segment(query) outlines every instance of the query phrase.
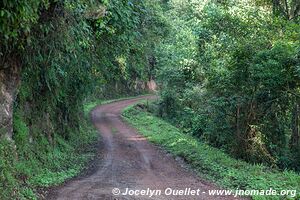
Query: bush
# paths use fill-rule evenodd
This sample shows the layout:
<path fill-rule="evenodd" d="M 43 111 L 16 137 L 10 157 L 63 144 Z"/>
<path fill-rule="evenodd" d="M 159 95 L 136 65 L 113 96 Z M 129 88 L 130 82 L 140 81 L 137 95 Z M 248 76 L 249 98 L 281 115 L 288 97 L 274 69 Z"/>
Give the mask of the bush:
<path fill-rule="evenodd" d="M 231 157 L 227 154 L 220 150 L 212 147 L 189 135 L 183 133 L 177 128 L 173 126 L 169 123 L 146 112 L 137 109 L 133 107 L 128 107 L 123 112 L 122 116 L 150 141 L 163 147 L 175 156 L 181 157 L 197 171 L 201 177 L 211 180 L 226 189 L 242 189 L 267 190 L 271 188 L 275 190 L 298 190 L 297 196 L 292 198 L 275 196 L 252 196 L 253 199 L 261 200 L 266 199 L 278 200 L 284 198 L 297 200 L 300 196 L 299 194 L 300 184 L 300 175 L 292 171 L 279 171 L 260 164 L 250 164 L 244 161 L 235 159 Z"/>

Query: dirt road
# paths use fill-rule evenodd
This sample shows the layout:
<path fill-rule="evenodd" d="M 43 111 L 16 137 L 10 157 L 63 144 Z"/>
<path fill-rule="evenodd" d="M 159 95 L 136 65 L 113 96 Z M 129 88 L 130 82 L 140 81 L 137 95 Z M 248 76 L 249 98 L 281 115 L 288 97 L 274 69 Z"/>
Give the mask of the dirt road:
<path fill-rule="evenodd" d="M 101 134 L 102 138 L 101 152 L 91 173 L 70 181 L 64 185 L 52 192 L 48 199 L 65 200 L 93 200 L 128 199 L 132 200 L 137 199 L 181 199 L 183 200 L 192 199 L 223 200 L 228 199 L 237 199 L 231 196 L 208 196 L 208 189 L 219 189 L 211 184 L 198 178 L 194 173 L 181 166 L 174 158 L 148 142 L 132 128 L 123 121 L 120 115 L 121 110 L 129 105 L 133 104 L 142 99 L 149 99 L 155 97 L 141 97 L 133 99 L 120 101 L 96 107 L 91 114 L 92 121 Z M 200 189 L 199 196 L 185 195 L 179 196 L 169 195 L 165 195 L 165 192 L 171 193 L 171 189 L 165 190 L 166 188 L 181 189 L 190 188 L 195 190 Z M 111 191 L 125 193 L 127 188 L 134 190 L 146 190 L 144 195 L 130 196 L 132 195 L 113 195 Z M 151 194 L 150 190 L 152 190 L 152 198 L 149 197 Z"/>

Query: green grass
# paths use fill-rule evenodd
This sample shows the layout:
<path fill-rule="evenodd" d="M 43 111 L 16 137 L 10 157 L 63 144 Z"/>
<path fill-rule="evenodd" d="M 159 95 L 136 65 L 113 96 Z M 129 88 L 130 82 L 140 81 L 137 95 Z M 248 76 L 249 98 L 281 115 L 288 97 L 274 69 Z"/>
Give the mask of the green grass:
<path fill-rule="evenodd" d="M 32 126 L 30 130 L 20 112 L 14 113 L 14 141 L 2 140 L 0 142 L 0 200 L 23 199 L 38 199 L 39 196 L 37 191 L 50 186 L 58 185 L 73 177 L 77 176 L 86 166 L 89 161 L 93 158 L 96 152 L 94 145 L 98 140 L 99 135 L 86 117 L 81 121 L 79 129 L 69 130 L 70 134 L 68 140 L 66 140 L 57 134 L 54 135 L 52 145 L 43 134 L 36 135 L 34 140 L 30 142 L 30 134 L 39 133 L 39 124 Z"/>
<path fill-rule="evenodd" d="M 299 193 L 300 191 L 300 175 L 291 171 L 278 171 L 262 165 L 253 165 L 240 160 L 234 159 L 220 150 L 212 147 L 204 143 L 189 135 L 183 133 L 178 129 L 165 121 L 147 112 L 142 111 L 132 106 L 130 106 L 123 111 L 123 117 L 151 142 L 164 148 L 175 156 L 182 157 L 191 167 L 197 171 L 202 178 L 209 180 L 215 183 L 225 189 L 241 189 L 266 190 L 271 188 L 277 190 L 283 190 L 288 189 L 297 191 L 298 196 L 293 198 L 274 196 L 253 196 L 252 198 L 256 200 L 272 199 L 276 200 L 285 199 L 300 199 Z"/>

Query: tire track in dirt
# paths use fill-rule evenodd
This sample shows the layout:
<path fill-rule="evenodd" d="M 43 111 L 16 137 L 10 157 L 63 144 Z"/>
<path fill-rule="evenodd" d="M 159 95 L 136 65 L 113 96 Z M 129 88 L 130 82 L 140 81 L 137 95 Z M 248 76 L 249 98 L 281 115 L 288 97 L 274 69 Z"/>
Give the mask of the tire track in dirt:
<path fill-rule="evenodd" d="M 64 185 L 53 190 L 47 198 L 53 200 L 93 200 L 128 199 L 132 200 L 139 199 L 154 199 L 171 200 L 175 199 L 184 200 L 192 199 L 219 200 L 227 200 L 238 199 L 231 196 L 208 196 L 207 191 L 210 189 L 218 189 L 216 186 L 201 179 L 192 172 L 184 168 L 172 157 L 149 142 L 142 136 L 138 134 L 136 130 L 125 123 L 120 116 L 122 109 L 143 99 L 153 99 L 157 97 L 153 96 L 145 96 L 133 99 L 120 101 L 96 107 L 91 113 L 91 118 L 95 126 L 100 132 L 102 139 L 101 154 L 96 162 L 95 168 L 93 172 L 86 175 L 69 181 Z M 207 193 L 198 196 L 169 196 L 161 195 L 150 198 L 146 196 L 116 196 L 112 195 L 112 188 L 118 188 L 124 192 L 125 188 L 134 189 L 154 189 L 163 190 L 167 188 L 180 189 L 190 188 L 193 189 L 198 189 Z"/>

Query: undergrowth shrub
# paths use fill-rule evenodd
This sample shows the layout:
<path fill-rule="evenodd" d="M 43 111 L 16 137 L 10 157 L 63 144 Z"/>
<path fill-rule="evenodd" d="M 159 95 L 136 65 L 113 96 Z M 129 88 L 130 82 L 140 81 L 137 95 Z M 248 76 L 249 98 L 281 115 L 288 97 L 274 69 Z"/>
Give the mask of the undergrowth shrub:
<path fill-rule="evenodd" d="M 286 196 L 253 196 L 250 198 L 257 200 L 276 200 L 289 199 L 298 200 L 300 197 L 299 191 L 300 185 L 300 175 L 293 171 L 287 170 L 281 171 L 262 164 L 251 164 L 244 161 L 233 158 L 224 152 L 207 144 L 192 136 L 182 132 L 182 131 L 166 121 L 150 113 L 140 109 L 140 107 L 134 107 L 130 106 L 123 111 L 122 116 L 151 142 L 162 147 L 175 156 L 178 156 L 184 159 L 192 168 L 198 172 L 200 176 L 216 183 L 225 189 L 230 189 L 234 190 L 238 189 L 247 190 L 267 190 L 271 188 L 278 191 L 285 190 L 296 190 L 296 195 L 292 197 Z"/>
<path fill-rule="evenodd" d="M 13 141 L 2 140 L 0 146 L 0 199 L 38 199 L 37 189 L 49 186 L 57 185 L 72 177 L 76 176 L 85 166 L 87 162 L 93 158 L 95 152 L 94 145 L 98 140 L 98 134 L 96 130 L 94 130 L 87 117 L 82 119 L 79 130 L 70 130 L 70 138 L 68 140 L 57 134 L 55 134 L 52 143 L 49 142 L 46 134 L 38 130 L 34 129 L 35 134 L 39 133 L 39 137 L 34 137 L 30 136 L 30 129 L 26 123 L 22 111 L 16 111 L 14 117 L 14 128 L 15 132 Z"/>

